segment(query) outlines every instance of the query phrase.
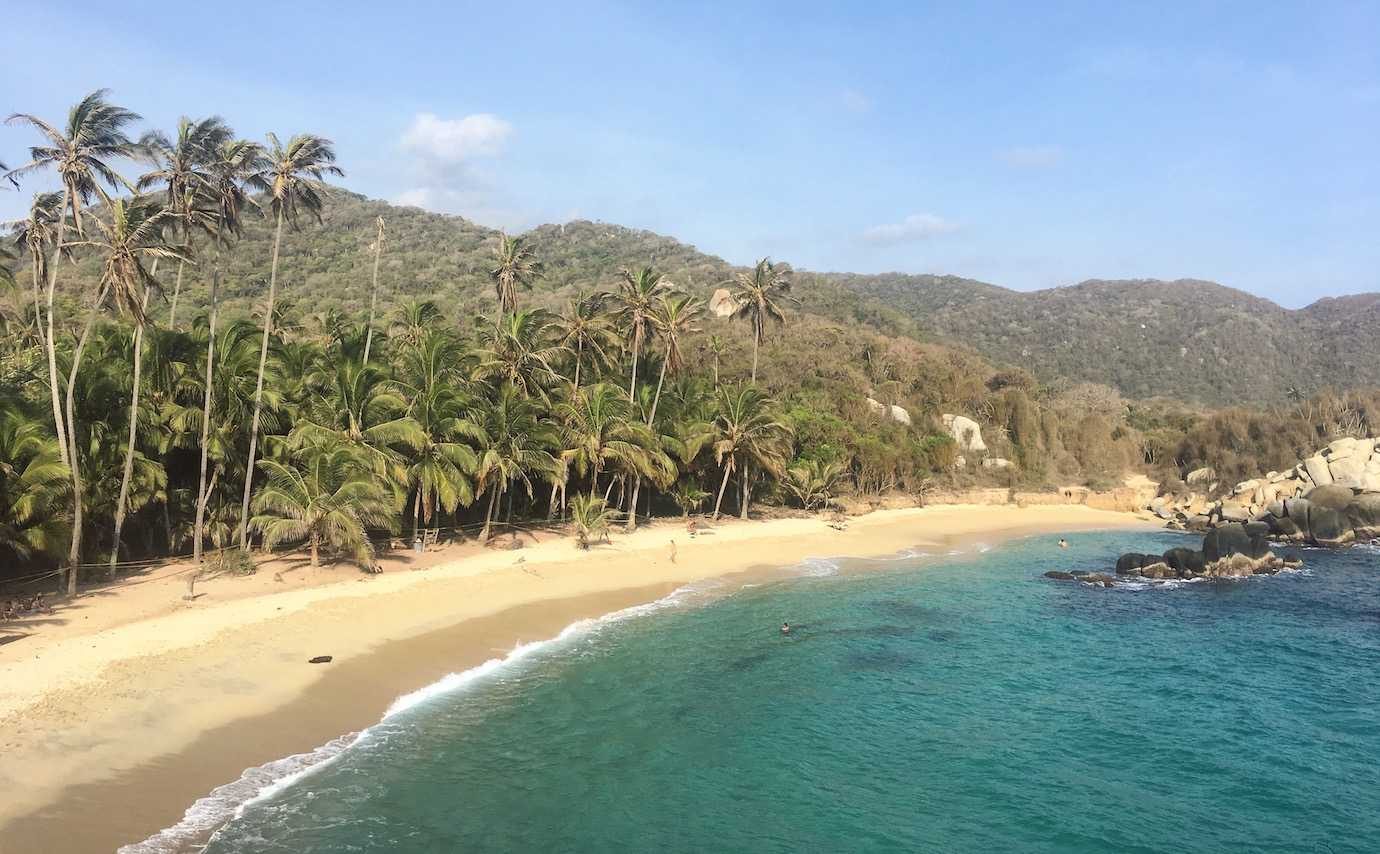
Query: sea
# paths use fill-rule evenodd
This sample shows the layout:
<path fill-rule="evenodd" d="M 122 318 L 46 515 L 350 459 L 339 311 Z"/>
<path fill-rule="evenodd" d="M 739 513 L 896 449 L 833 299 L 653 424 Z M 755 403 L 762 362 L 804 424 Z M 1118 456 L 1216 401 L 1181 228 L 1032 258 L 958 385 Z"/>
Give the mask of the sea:
<path fill-rule="evenodd" d="M 1363 852 L 1380 850 L 1380 550 L 1304 550 L 1304 569 L 1246 579 L 1132 584 L 1109 589 L 1042 578 L 1047 569 L 1106 570 L 1125 551 L 1155 552 L 1191 542 L 1169 531 L 1068 534 L 1069 548 L 1059 549 L 1057 533 L 950 553 L 907 552 L 880 560 L 814 558 L 760 583 L 713 582 L 680 590 L 664 600 L 573 625 L 561 634 L 399 698 L 378 724 L 305 754 L 254 768 L 192 805 L 182 823 L 123 851 L 129 854 L 203 849 L 210 854 L 387 852 Z"/>

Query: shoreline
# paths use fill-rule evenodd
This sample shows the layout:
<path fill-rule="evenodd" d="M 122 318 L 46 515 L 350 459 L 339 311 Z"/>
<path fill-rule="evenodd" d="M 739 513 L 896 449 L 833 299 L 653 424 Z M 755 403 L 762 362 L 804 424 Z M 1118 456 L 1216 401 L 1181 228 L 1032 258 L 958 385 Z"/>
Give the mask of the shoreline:
<path fill-rule="evenodd" d="M 553 638 L 571 624 L 656 600 L 687 584 L 751 573 L 780 577 L 780 570 L 810 557 L 872 557 L 915 547 L 951 548 L 1039 533 L 1153 527 L 1141 517 L 1071 505 L 1021 508 L 951 505 L 875 512 L 851 519 L 846 531 L 833 530 L 820 517 L 725 523 L 689 541 L 683 527 L 663 521 L 584 553 L 565 538 L 548 537 L 516 552 L 462 547 L 425 571 L 394 571 L 364 579 L 341 567 L 329 584 L 236 597 L 232 578 L 201 584 L 206 600 L 179 604 L 97 631 L 67 630 L 45 644 L 41 633 L 0 647 L 0 684 L 20 685 L 0 695 L 5 766 L 0 782 L 14 796 L 0 807 L 0 838 L 18 850 L 109 851 L 177 824 L 190 804 L 251 768 L 318 747 L 376 724 L 398 697 L 508 653 L 518 644 Z M 182 582 L 169 580 L 139 594 L 146 599 L 182 590 Z M 319 653 L 336 656 L 329 666 L 308 666 L 306 659 Z"/>

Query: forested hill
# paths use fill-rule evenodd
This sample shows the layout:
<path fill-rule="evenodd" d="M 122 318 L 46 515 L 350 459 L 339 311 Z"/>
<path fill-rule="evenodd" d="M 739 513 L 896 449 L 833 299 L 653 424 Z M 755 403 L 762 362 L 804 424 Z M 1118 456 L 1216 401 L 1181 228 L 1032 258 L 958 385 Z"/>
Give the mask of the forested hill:
<path fill-rule="evenodd" d="M 1376 385 L 1380 378 L 1380 295 L 1370 294 L 1323 300 L 1295 312 L 1261 298 L 1208 281 L 1093 280 L 1067 287 L 1022 293 L 953 277 L 891 275 L 834 277 L 861 295 L 877 299 L 914 318 L 922 332 L 968 344 L 995 361 L 1018 363 L 1043 376 L 1059 375 L 1114 385 L 1130 398 L 1164 395 L 1208 403 L 1261 403 L 1281 400 L 1292 387 L 1308 393 L 1324 387 L 1343 388 Z"/>
<path fill-rule="evenodd" d="M 890 335 L 906 335 L 968 346 L 997 362 L 1025 367 L 1047 380 L 1059 377 L 1114 385 L 1129 397 L 1165 396 L 1209 404 L 1281 401 L 1289 391 L 1380 385 L 1380 294 L 1328 299 L 1293 312 L 1264 299 L 1206 281 L 1088 281 L 1074 286 L 1024 293 L 956 276 L 818 273 L 800 271 L 795 280 L 802 309 L 831 319 L 862 323 Z M 335 191 L 321 226 L 311 222 L 285 236 L 281 262 L 284 298 L 305 313 L 358 313 L 367 305 L 376 217 L 386 217 L 387 235 L 380 276 L 385 301 L 434 298 L 455 319 L 491 312 L 493 295 L 487 274 L 495 231 L 466 220 Z M 618 268 L 651 264 L 665 271 L 674 282 L 706 296 L 734 270 L 728 262 L 662 235 L 601 223 L 580 221 L 538 227 L 531 232 L 546 273 L 524 301 L 553 308 L 578 291 L 612 287 Z M 242 244 L 226 256 L 225 307 L 230 314 L 248 314 L 266 286 L 272 231 L 267 221 L 250 221 Z M 201 265 L 187 271 L 182 305 L 191 310 L 205 303 L 210 262 L 203 252 Z M 70 282 L 95 279 L 96 260 L 88 257 Z M 173 276 L 159 276 L 171 290 Z"/>

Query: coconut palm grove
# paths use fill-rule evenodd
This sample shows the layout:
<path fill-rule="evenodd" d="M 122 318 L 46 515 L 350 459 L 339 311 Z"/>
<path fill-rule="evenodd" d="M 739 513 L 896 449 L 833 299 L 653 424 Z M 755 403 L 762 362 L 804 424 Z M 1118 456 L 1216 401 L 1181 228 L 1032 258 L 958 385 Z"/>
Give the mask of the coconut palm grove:
<path fill-rule="evenodd" d="M 652 515 L 747 514 L 757 505 L 818 512 L 847 492 L 864 497 L 899 490 L 920 498 L 937 486 L 978 484 L 1051 489 L 1069 481 L 1104 488 L 1126 469 L 1158 469 L 1172 479 L 1198 464 L 1247 472 L 1263 457 L 1289 457 L 1331 431 L 1336 417 L 1369 418 L 1366 395 L 1297 396 L 1290 413 L 1273 412 L 1274 445 L 1253 433 L 1265 414 L 1242 409 L 1212 412 L 1170 402 L 1127 402 L 1112 388 L 1034 376 L 1017 365 L 998 366 L 961 347 L 926 342 L 892 314 L 848 300 L 826 282 L 768 258 L 710 279 L 635 256 L 587 269 L 591 287 L 549 287 L 542 230 L 486 240 L 482 273 L 492 290 L 482 298 L 471 274 L 447 294 L 413 299 L 398 283 L 409 271 L 380 278 L 380 265 L 402 241 L 386 205 L 359 221 L 364 249 L 341 261 L 369 278 L 368 299 L 314 312 L 321 288 L 281 274 L 281 247 L 320 225 L 333 206 L 358 208 L 363 201 L 330 185 L 343 172 L 330 140 L 310 132 L 243 139 L 221 117 L 183 118 L 175 128 L 156 130 L 102 89 L 80 99 L 63 119 L 16 113 L 7 121 L 32 133 L 28 159 L 3 170 L 5 193 L 44 184 L 4 244 L 6 286 L 0 359 L 0 564 L 9 578 L 51 578 L 68 593 L 154 560 L 184 556 L 228 570 L 252 572 L 254 552 L 301 548 L 312 560 L 352 563 L 369 570 L 380 551 L 443 538 L 490 538 L 513 525 L 562 524 L 583 545 Z M 977 419 L 1003 465 L 987 472 L 956 468 L 961 449 L 940 418 L 955 411 Z M 870 397 L 906 408 L 906 419 L 878 416 Z M 1243 430 L 1254 442 L 1248 459 L 1234 449 Z"/>

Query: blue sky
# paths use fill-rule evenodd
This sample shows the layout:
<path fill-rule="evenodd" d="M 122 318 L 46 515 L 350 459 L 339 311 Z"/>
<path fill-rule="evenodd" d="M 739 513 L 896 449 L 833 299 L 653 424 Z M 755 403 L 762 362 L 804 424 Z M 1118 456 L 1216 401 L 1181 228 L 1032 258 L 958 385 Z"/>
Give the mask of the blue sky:
<path fill-rule="evenodd" d="M 312 131 L 335 139 L 349 189 L 513 228 L 578 217 L 661 231 L 740 264 L 768 254 L 809 269 L 953 273 L 1026 290 L 1098 277 L 1206 277 L 1298 307 L 1326 295 L 1380 290 L 1380 3 L 993 4 L 841 3 L 622 4 L 298 3 L 245 8 L 233 20 L 217 20 L 215 4 L 100 4 L 49 1 L 7 9 L 0 45 L 0 112 L 30 111 L 57 120 L 87 91 L 103 86 L 154 125 L 171 128 L 179 115 L 221 114 L 245 137 Z M 0 126 L 0 161 L 21 163 L 31 132 Z M 0 219 L 18 216 L 36 181 L 22 194 L 0 192 Z"/>

